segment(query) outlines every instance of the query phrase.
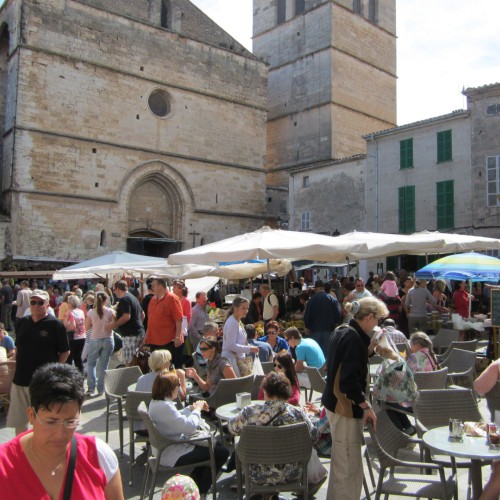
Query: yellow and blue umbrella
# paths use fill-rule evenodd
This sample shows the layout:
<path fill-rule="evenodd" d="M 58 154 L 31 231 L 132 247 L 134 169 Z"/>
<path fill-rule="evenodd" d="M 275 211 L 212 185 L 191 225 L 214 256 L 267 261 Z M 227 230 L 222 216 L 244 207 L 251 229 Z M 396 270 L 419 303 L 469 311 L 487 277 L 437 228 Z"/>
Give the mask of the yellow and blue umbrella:
<path fill-rule="evenodd" d="M 439 279 L 481 281 L 498 281 L 500 278 L 500 259 L 482 254 L 473 252 L 450 255 L 437 260 L 427 265 L 415 273 L 416 277 L 423 279 Z"/>

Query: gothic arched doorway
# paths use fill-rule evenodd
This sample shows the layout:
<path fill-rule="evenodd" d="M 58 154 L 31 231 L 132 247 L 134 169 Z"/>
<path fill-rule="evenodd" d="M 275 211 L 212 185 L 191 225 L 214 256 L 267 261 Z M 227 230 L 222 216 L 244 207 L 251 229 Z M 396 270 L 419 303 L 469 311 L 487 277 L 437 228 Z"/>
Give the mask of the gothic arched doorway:
<path fill-rule="evenodd" d="M 180 250 L 182 246 L 179 237 L 182 225 L 182 217 L 184 204 L 178 191 L 170 181 L 161 175 L 156 173 L 142 179 L 131 191 L 128 202 L 128 228 L 127 251 L 134 253 L 158 257 L 166 257 L 170 254 Z"/>

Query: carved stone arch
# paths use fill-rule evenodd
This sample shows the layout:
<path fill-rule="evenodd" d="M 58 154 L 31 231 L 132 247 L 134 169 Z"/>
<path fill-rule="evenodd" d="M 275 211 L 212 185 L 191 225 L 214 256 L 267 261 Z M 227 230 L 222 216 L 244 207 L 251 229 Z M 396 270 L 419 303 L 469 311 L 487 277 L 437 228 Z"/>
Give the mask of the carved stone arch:
<path fill-rule="evenodd" d="M 127 251 L 155 256 L 167 257 L 171 253 L 179 250 L 182 244 L 186 213 L 191 211 L 193 207 L 192 192 L 184 178 L 173 168 L 162 162 L 150 162 L 135 168 L 122 186 L 119 203 L 123 206 L 127 215 Z"/>

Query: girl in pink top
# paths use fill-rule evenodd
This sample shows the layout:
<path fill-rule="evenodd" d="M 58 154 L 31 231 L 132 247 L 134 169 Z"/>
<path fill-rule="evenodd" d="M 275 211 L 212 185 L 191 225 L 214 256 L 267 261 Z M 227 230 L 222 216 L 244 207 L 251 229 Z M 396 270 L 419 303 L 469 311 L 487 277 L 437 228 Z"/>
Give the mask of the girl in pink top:
<path fill-rule="evenodd" d="M 384 277 L 384 281 L 380 287 L 380 294 L 386 297 L 394 298 L 398 296 L 398 287 L 394 273 L 388 271 Z"/>

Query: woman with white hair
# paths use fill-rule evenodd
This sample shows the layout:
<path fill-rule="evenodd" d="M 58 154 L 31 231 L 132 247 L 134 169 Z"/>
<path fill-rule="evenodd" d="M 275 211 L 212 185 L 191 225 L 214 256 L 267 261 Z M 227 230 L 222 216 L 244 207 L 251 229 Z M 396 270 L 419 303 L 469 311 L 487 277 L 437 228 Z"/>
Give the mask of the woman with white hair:
<path fill-rule="evenodd" d="M 141 376 L 137 381 L 135 391 L 150 392 L 151 393 L 154 381 L 158 375 L 160 373 L 165 369 L 170 370 L 174 369 L 171 363 L 172 355 L 167 349 L 160 349 L 152 352 L 148 360 L 148 364 L 151 370 L 151 372 Z M 179 397 L 184 400 L 187 392 L 185 373 L 182 369 L 177 369 L 176 372 L 179 378 L 180 386 Z"/>
<path fill-rule="evenodd" d="M 70 295 L 67 297 L 68 309 L 64 316 L 63 323 L 67 331 L 70 343 L 70 354 L 66 362 L 68 364 L 73 364 L 83 373 L 82 353 L 84 348 L 86 336 L 85 321 L 85 313 L 79 308 L 80 304 L 80 299 L 75 295 Z"/>

